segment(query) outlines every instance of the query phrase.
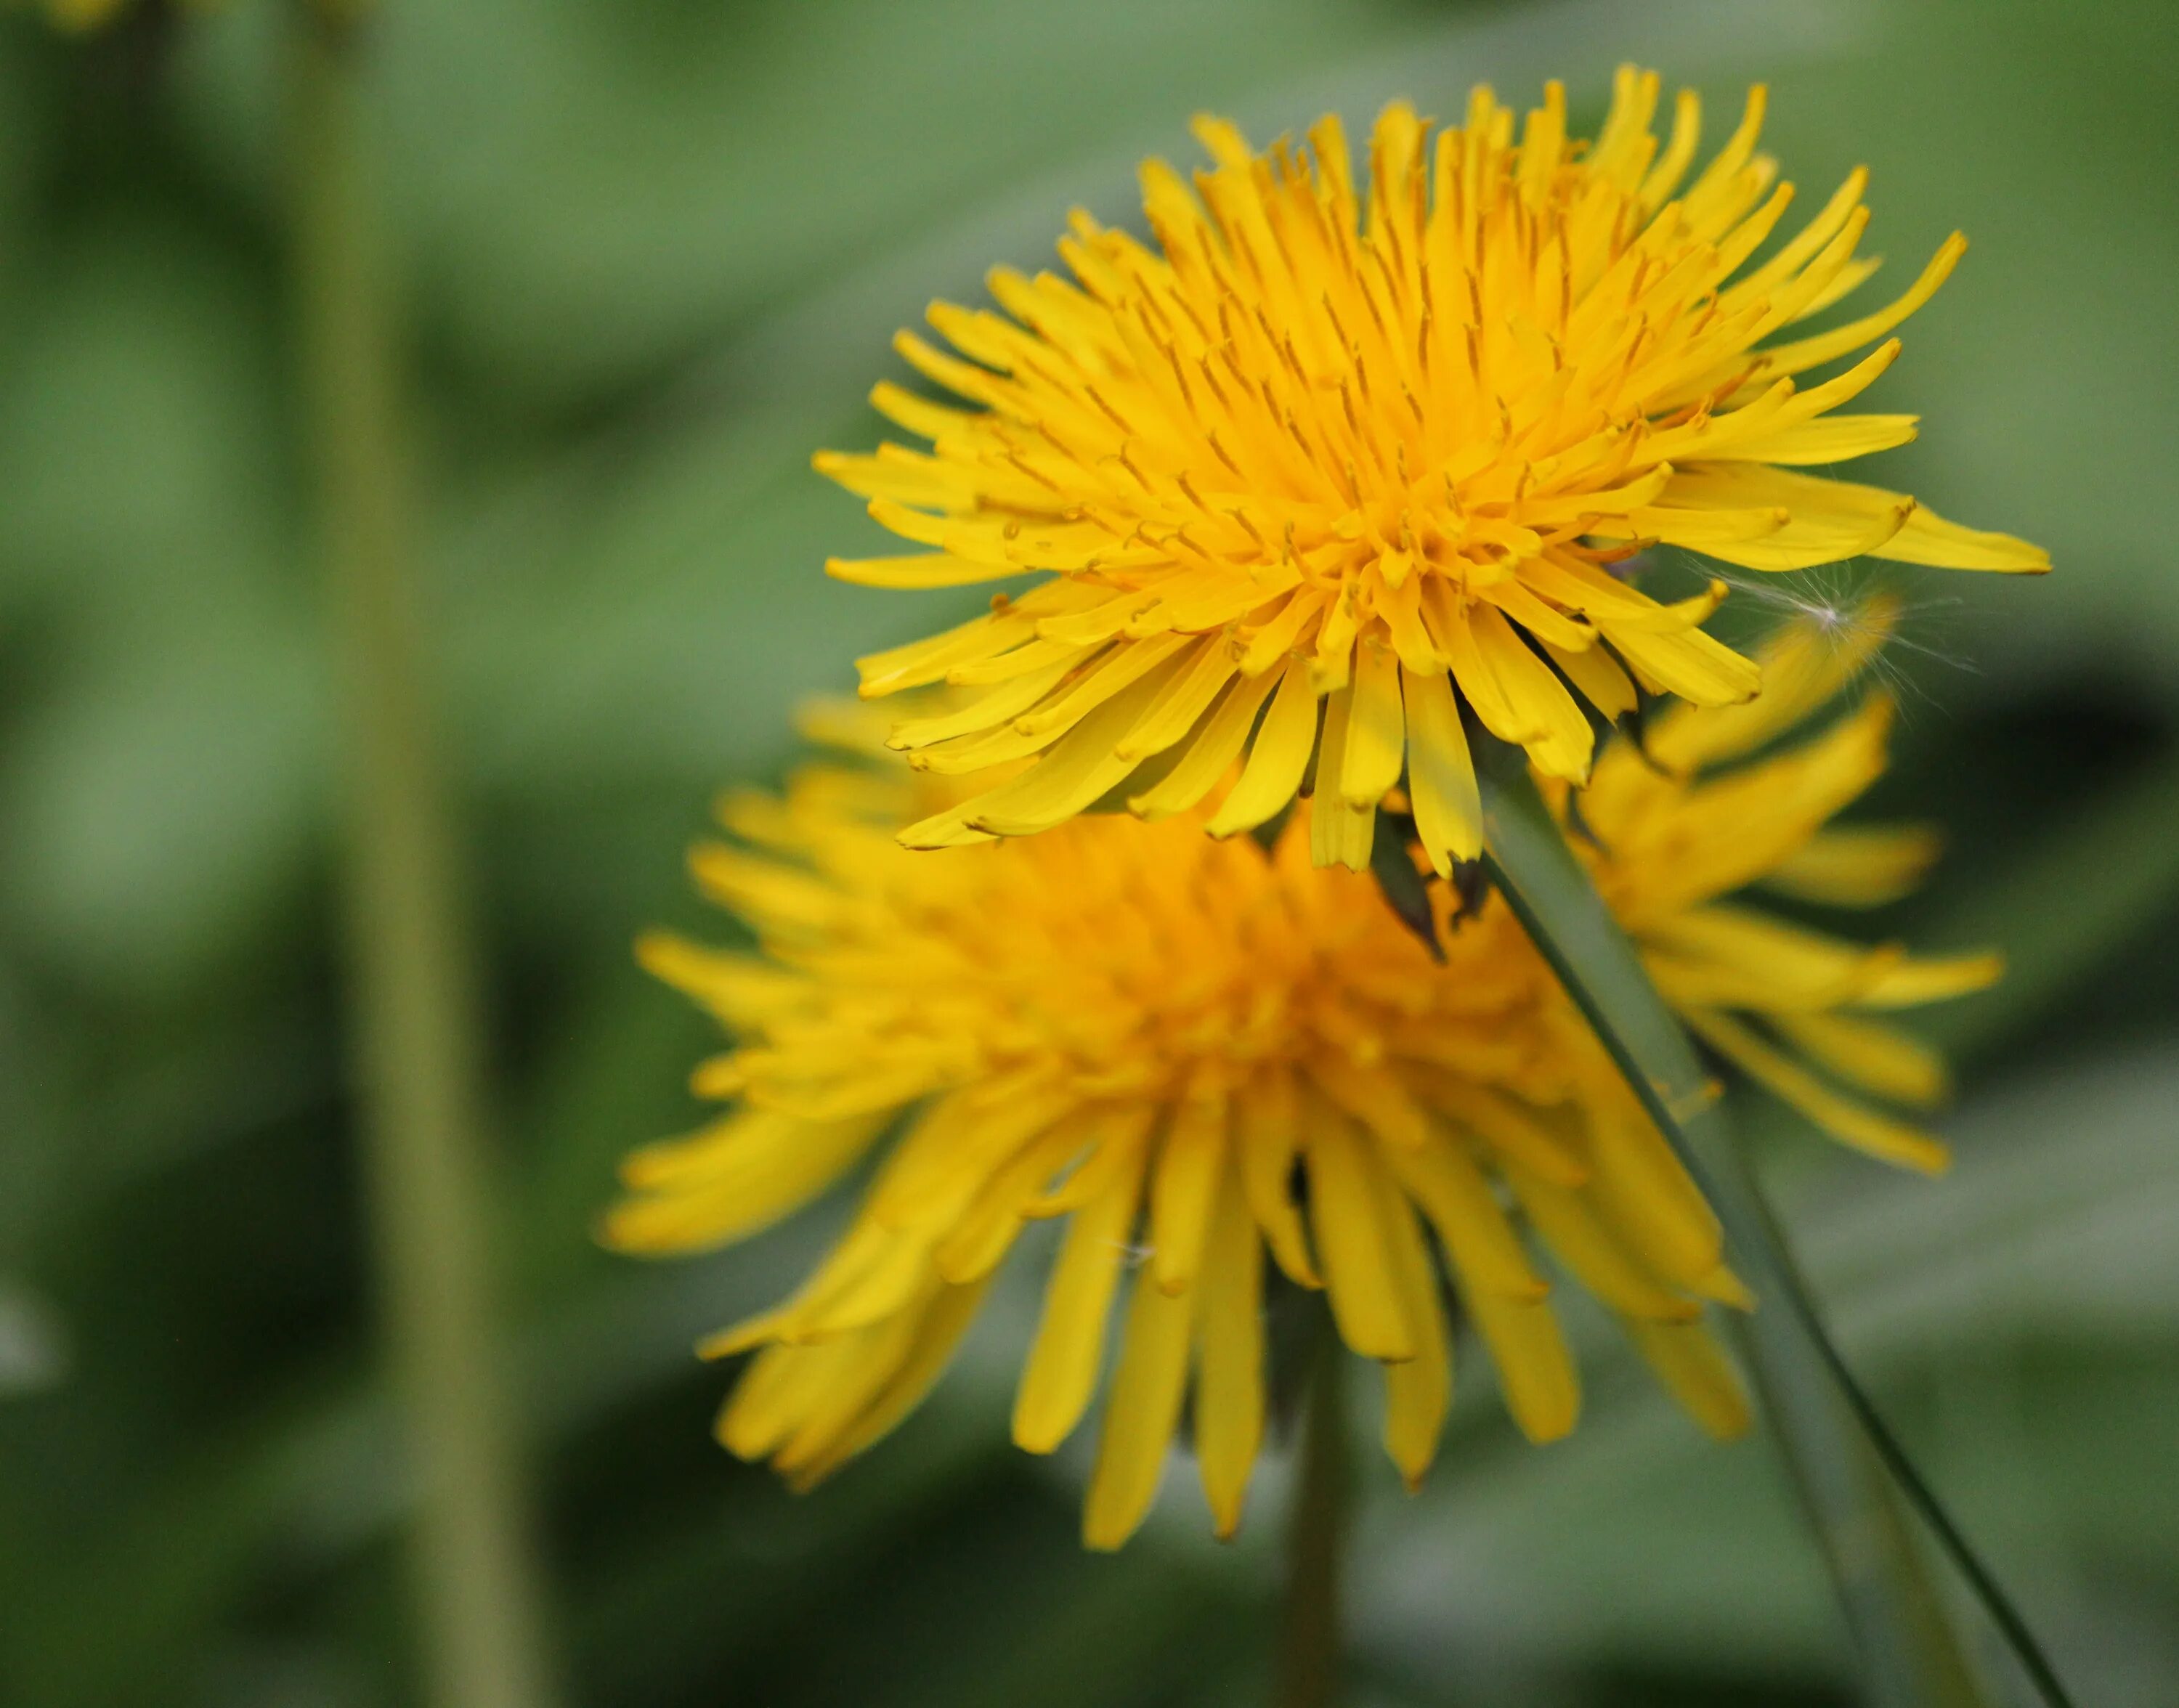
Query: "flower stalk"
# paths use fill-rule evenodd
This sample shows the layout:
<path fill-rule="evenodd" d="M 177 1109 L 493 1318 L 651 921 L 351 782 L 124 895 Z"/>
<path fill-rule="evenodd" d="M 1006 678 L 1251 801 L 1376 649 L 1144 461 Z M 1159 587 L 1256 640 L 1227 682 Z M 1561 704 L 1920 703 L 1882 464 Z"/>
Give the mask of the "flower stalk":
<path fill-rule="evenodd" d="M 1328 1708 L 1339 1700 L 1342 1643 L 1341 1606 L 1345 1547 L 1349 1525 L 1352 1475 L 1344 1404 L 1343 1351 L 1327 1316 L 1320 1322 L 1313 1347 L 1298 1450 L 1296 1490 L 1287 1530 L 1287 1577 L 1279 1643 L 1278 1708 Z"/>
<path fill-rule="evenodd" d="M 1876 1412 L 1836 1349 L 1752 1175 L 1740 1160 L 1710 1081 L 1683 1032 L 1546 811 L 1517 751 L 1493 747 L 1480 767 L 1488 862 L 1495 881 L 1655 1124 L 1718 1213 L 1734 1265 L 1743 1269 L 1762 1307 L 1745 1325 L 1743 1341 L 1808 1517 L 1816 1531 L 1877 1702 L 1947 1705 L 1976 1700 L 1973 1672 L 1899 1512 L 1898 1496 L 1912 1504 L 1958 1571 L 2039 1700 L 2052 1708 L 2070 1708 L 2066 1690 L 2021 1615 Z"/>
<path fill-rule="evenodd" d="M 416 1497 L 414 1546 L 424 1619 L 429 1699 L 448 1708 L 544 1708 L 554 1700 L 516 1479 L 513 1437 L 499 1375 L 502 1340 L 491 1310 L 475 981 L 458 896 L 447 781 L 437 749 L 414 583 L 413 514 L 402 437 L 393 316 L 368 165 L 358 21 L 349 5 L 298 5 L 291 20 L 288 86 L 294 178 L 293 251 L 302 382 L 318 495 L 331 643 L 339 700 L 351 1012 L 370 1215 L 387 1344 L 404 1411 Z"/>
<path fill-rule="evenodd" d="M 1730 1323 L 1735 1345 L 1757 1388 L 1795 1491 L 1836 1590 L 1841 1611 L 1863 1665 L 1874 1708 L 1989 1708 L 1990 1700 L 1953 1627 L 1942 1593 L 1929 1573 L 1880 1456 L 1861 1438 L 1856 1420 L 1819 1363 L 1803 1356 L 1787 1338 L 1743 1319 Z M 1761 1218 L 1785 1264 L 1794 1261 L 1751 1169 L 1737 1148 L 1725 1146 L 1714 1153 L 1713 1168 L 1731 1178 L 1731 1193 Z M 1806 1288 L 1795 1268 L 1794 1285 Z"/>

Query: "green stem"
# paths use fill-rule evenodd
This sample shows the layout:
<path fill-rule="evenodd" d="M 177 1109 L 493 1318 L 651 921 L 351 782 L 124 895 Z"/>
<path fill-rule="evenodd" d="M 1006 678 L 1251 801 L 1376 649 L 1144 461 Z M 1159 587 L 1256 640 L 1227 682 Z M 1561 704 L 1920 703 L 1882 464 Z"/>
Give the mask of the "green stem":
<path fill-rule="evenodd" d="M 329 615 L 342 718 L 352 1021 L 370 1207 L 388 1349 L 403 1399 L 417 1498 L 414 1541 L 431 1699 L 446 1708 L 539 1708 L 552 1700 L 502 1373 L 505 1345 L 491 1314 L 475 982 L 459 908 L 447 782 L 437 753 L 413 585 L 413 527 L 402 439 L 393 320 L 366 161 L 357 34 L 346 8 L 299 6 L 294 22 L 289 89 L 295 178 L 294 253 L 301 364 L 319 490 Z"/>
<path fill-rule="evenodd" d="M 1728 1313 L 1727 1328 L 1753 1380 L 1812 1531 L 1825 1557 L 1875 1701 L 1884 1708 L 1982 1708 L 1987 1699 L 1973 1675 L 1940 1592 L 1922 1563 L 1919 1547 L 1880 1456 L 1862 1437 L 1858 1421 L 1824 1367 L 1776 1333 L 1764 1333 L 1740 1313 Z M 1738 1147 L 1725 1146 L 1710 1156 L 1712 1176 L 1727 1182 L 1726 1190 L 1768 1226 L 1778 1259 L 1791 1273 L 1795 1289 L 1807 1288 L 1768 1202 Z"/>
<path fill-rule="evenodd" d="M 1342 1559 L 1347 1526 L 1350 1480 L 1343 1395 L 1344 1351 L 1327 1317 L 1318 1333 L 1309 1379 L 1295 1499 L 1288 1529 L 1288 1575 L 1280 1640 L 1278 1708 L 1329 1708 L 1340 1700 Z"/>
<path fill-rule="evenodd" d="M 1721 1220 L 1730 1254 L 1765 1304 L 1742 1331 L 1812 1522 L 1817 1529 L 1878 1700 L 1913 1706 L 1974 1698 L 1972 1673 L 1898 1514 L 1887 1471 L 1954 1563 L 2045 1702 L 2065 1708 L 2067 1693 L 2017 1611 L 1908 1458 L 1841 1359 L 1731 1135 L 1708 1078 L 1682 1030 L 1540 798 L 1518 749 L 1488 747 L 1480 766 L 1487 857 L 1498 887 Z"/>

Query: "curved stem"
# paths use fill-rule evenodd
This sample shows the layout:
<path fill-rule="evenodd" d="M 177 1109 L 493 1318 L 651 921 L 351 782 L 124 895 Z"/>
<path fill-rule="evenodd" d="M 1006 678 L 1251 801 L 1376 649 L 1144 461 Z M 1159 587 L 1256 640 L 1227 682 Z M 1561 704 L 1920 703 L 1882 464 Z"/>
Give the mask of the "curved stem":
<path fill-rule="evenodd" d="M 400 1391 L 416 1493 L 415 1554 L 423 1607 L 429 1697 L 446 1708 L 543 1708 L 552 1698 L 515 1470 L 517 1457 L 499 1371 L 505 1341 L 491 1311 L 476 990 L 458 897 L 447 783 L 439 759 L 413 583 L 412 519 L 403 451 L 395 340 L 369 177 L 354 20 L 336 0 L 296 6 L 288 85 L 294 154 L 294 252 L 301 370 L 316 476 L 333 660 L 338 676 L 346 813 L 343 852 L 349 911 L 349 979 L 365 1161 L 387 1345 Z"/>
<path fill-rule="evenodd" d="M 1309 1377 L 1296 1494 L 1288 1527 L 1288 1574 L 1280 1641 L 1278 1708 L 1330 1708 L 1340 1697 L 1342 1644 L 1341 1602 L 1343 1558 L 1348 1519 L 1350 1473 L 1343 1402 L 1343 1349 L 1327 1317 L 1318 1333 Z"/>

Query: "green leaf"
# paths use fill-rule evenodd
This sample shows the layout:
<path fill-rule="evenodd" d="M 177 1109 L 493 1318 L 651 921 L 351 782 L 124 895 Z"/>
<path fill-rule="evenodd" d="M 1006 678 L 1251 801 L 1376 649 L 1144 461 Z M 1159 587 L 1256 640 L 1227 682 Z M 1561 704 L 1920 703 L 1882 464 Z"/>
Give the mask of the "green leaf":
<path fill-rule="evenodd" d="M 1751 1315 L 1741 1341 L 1824 1552 L 1878 1700 L 1902 1705 L 1979 1701 L 1972 1675 L 1948 1629 L 1939 1595 L 1924 1576 L 1883 1474 L 1887 1468 L 1934 1531 L 2045 1700 L 2061 1708 L 2069 1699 L 2019 1615 L 1913 1466 L 1842 1361 L 1732 1136 L 1702 1065 L 1538 795 L 1518 751 L 1492 743 L 1481 773 L 1487 859 L 1510 904 L 1721 1218 L 1732 1258 L 1766 1307 Z"/>

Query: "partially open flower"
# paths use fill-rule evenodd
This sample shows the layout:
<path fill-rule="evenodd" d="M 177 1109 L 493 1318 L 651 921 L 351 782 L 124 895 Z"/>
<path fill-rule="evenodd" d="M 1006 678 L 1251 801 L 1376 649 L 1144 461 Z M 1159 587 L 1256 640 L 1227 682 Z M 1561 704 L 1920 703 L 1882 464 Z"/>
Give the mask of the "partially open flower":
<path fill-rule="evenodd" d="M 1205 837 L 1193 815 L 1150 826 L 1109 815 L 935 859 L 902 851 L 892 833 L 945 786 L 928 775 L 828 762 L 799 772 L 783 796 L 731 795 L 722 818 L 744 846 L 700 848 L 697 879 L 757 933 L 760 955 L 722 954 L 661 936 L 642 944 L 644 963 L 711 1010 L 738 1039 L 694 1081 L 733 1108 L 698 1133 L 635 1152 L 606 1234 L 627 1251 L 676 1252 L 742 1238 L 804 1204 L 879 1146 L 885 1153 L 850 1230 L 798 1296 L 711 1342 L 712 1355 L 762 1348 L 720 1419 L 724 1443 L 807 1485 L 888 1431 L 936 1379 L 1016 1237 L 1044 1218 L 1067 1224 L 1013 1415 L 1019 1444 L 1050 1452 L 1081 1421 L 1097 1387 L 1110 1317 L 1133 1269 L 1084 1523 L 1092 1546 L 1117 1547 L 1143 1517 L 1188 1389 L 1205 1492 L 1221 1532 L 1238 1524 L 1265 1414 L 1264 1252 L 1300 1288 L 1323 1289 L 1346 1344 L 1386 1369 L 1387 1451 L 1412 1481 L 1430 1464 L 1451 1392 L 1450 1328 L 1439 1262 L 1493 1358 L 1511 1413 L 1532 1439 L 1555 1438 L 1575 1422 L 1577 1382 L 1532 1240 L 1619 1315 L 1649 1360 L 1705 1426 L 1728 1432 L 1744 1417 L 1737 1381 L 1700 1320 L 1705 1300 L 1745 1304 L 1710 1213 L 1501 899 L 1457 921 L 1452 885 L 1432 885 L 1441 964 L 1395 915 L 1370 878 L 1312 863 L 1305 806 L 1272 848 Z M 1988 956 L 1929 963 L 1831 941 L 1719 897 L 1759 879 L 1834 902 L 1878 901 L 1912 884 L 1930 851 L 1921 835 L 1824 826 L 1881 771 L 1887 703 L 1874 696 L 1821 736 L 1710 782 L 1695 779 L 1830 699 L 1858 660 L 1797 631 L 1770 654 L 1772 687 L 1749 708 L 1677 713 L 1655 731 L 1655 764 L 1619 743 L 1583 798 L 1583 855 L 1669 995 L 1702 1036 L 1847 1141 L 1914 1164 L 1936 1161 L 1935 1142 L 1825 1084 L 1817 1067 L 1880 1096 L 1918 1102 L 1939 1089 L 1937 1064 L 1869 1011 L 1972 990 L 1995 972 Z"/>
<path fill-rule="evenodd" d="M 925 848 L 1045 830 L 1111 795 L 1151 818 L 1216 801 L 1208 827 L 1227 835 L 1270 820 L 1315 776 L 1320 858 L 1366 867 L 1376 805 L 1405 774 L 1421 843 L 1440 872 L 1479 849 L 1478 804 L 1461 705 L 1555 779 L 1586 780 L 1594 739 L 1581 700 L 1616 718 L 1643 687 L 1719 706 L 1755 693 L 1755 668 L 1699 629 L 1724 589 L 1660 605 L 1614 571 L 1640 545 L 1661 542 L 1759 571 L 1789 571 L 1863 555 L 1968 569 L 2045 570 L 2048 558 L 2021 540 L 1957 527 L 1902 495 L 1807 473 L 1911 440 L 1916 417 L 1841 412 L 1899 353 L 1889 333 L 1938 288 L 1966 246 L 1956 235 L 1895 302 L 1825 332 L 1785 336 L 1868 279 L 1859 170 L 1789 240 L 1770 245 L 1792 194 L 1756 147 L 1763 90 L 1719 153 L 1696 176 L 1697 103 L 1682 93 L 1666 140 L 1651 132 L 1658 79 L 1627 68 L 1594 143 L 1570 140 L 1557 85 L 1514 140 L 1514 115 L 1479 89 L 1462 125 L 1435 133 L 1405 105 L 1385 112 L 1356 176 L 1335 119 L 1258 155 L 1223 121 L 1196 127 L 1216 165 L 1189 184 L 1155 160 L 1142 173 L 1153 246 L 1078 214 L 1059 249 L 1073 278 L 991 275 L 1002 315 L 935 304 L 930 319 L 958 358 L 902 335 L 902 354 L 965 408 L 880 385 L 875 406 L 931 447 L 817 459 L 919 554 L 831 564 L 834 575 L 876 586 L 933 588 L 1045 572 L 1053 577 L 960 628 L 862 660 L 865 696 L 947 680 L 975 691 L 966 704 L 902 725 L 893 740 L 920 765 L 957 775 L 1033 757 L 1029 768 L 905 828 L 903 840 Z M 1867 349 L 1845 372 L 1804 388 L 1796 377 Z"/>

